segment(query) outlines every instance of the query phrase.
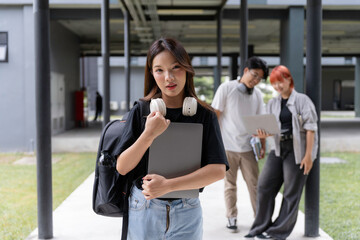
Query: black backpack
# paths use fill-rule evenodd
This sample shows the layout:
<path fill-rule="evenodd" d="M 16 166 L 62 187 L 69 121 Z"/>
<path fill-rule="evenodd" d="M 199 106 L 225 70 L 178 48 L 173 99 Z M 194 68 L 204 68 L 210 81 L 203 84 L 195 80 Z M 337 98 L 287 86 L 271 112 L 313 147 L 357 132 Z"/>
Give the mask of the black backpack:
<path fill-rule="evenodd" d="M 117 151 L 124 129 L 128 113 L 126 113 L 122 120 L 114 120 L 108 123 L 104 128 L 101 135 L 96 161 L 94 186 L 93 187 L 93 194 L 92 203 L 94 212 L 97 214 L 110 217 L 123 217 L 122 239 L 125 240 L 127 238 L 128 216 L 128 198 L 134 177 L 132 171 L 124 176 L 119 174 L 116 169 L 116 157 Z M 141 100 L 133 104 L 140 104 L 141 116 L 147 116 L 149 113 L 149 103 Z M 146 119 L 142 117 L 142 128 L 144 128 Z"/>

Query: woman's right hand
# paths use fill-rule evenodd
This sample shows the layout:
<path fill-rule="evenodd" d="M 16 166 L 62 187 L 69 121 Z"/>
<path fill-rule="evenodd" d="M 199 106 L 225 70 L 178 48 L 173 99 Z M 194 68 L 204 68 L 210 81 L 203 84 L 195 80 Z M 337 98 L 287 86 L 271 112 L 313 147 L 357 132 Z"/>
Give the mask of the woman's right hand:
<path fill-rule="evenodd" d="M 160 112 L 151 112 L 147 117 L 147 121 L 146 121 L 144 133 L 148 134 L 152 139 L 154 139 L 160 135 L 166 130 L 170 123 L 170 120 L 166 119 L 165 118 Z"/>
<path fill-rule="evenodd" d="M 151 112 L 147 117 L 147 119 L 143 133 L 140 136 L 133 144 L 120 154 L 117 160 L 117 170 L 121 175 L 125 175 L 137 166 L 137 165 L 141 160 L 143 156 L 146 151 L 151 145 L 154 139 L 165 131 L 170 124 L 170 120 L 165 119 L 159 112 Z"/>

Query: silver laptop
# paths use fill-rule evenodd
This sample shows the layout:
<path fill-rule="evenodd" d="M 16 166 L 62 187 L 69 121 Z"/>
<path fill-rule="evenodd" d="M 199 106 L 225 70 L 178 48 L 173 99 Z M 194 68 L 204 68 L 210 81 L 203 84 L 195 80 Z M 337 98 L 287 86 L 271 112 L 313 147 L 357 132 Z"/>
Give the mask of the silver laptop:
<path fill-rule="evenodd" d="M 202 141 L 203 129 L 203 125 L 198 123 L 177 123 L 175 122 L 170 124 L 166 131 L 155 139 L 149 149 L 149 156 L 148 173 L 153 174 L 153 173 L 161 175 L 167 178 L 172 178 L 182 176 L 190 173 L 200 168 L 201 164 Z M 199 189 L 192 189 L 190 190 L 176 191 L 165 194 L 160 198 L 197 198 L 199 194 Z"/>
<path fill-rule="evenodd" d="M 267 133 L 272 134 L 280 134 L 280 130 L 274 114 L 265 114 L 263 115 L 255 115 L 243 116 L 242 119 L 243 123 L 248 134 L 252 135 L 256 135 L 257 133 L 257 129 L 262 129 L 266 131 Z"/>

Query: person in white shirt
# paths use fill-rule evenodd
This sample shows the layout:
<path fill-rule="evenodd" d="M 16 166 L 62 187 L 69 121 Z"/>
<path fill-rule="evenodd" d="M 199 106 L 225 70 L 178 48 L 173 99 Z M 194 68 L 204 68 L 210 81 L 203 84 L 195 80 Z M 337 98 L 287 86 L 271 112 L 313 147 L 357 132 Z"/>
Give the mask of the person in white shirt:
<path fill-rule="evenodd" d="M 266 79 L 268 75 L 268 68 L 265 61 L 257 57 L 251 57 L 246 61 L 243 75 L 240 79 L 227 82 L 220 85 L 213 99 L 212 106 L 217 114 L 219 121 L 225 149 L 230 169 L 226 172 L 225 181 L 225 194 L 226 216 L 228 220 L 227 228 L 233 232 L 237 232 L 237 192 L 237 172 L 239 168 L 247 185 L 254 214 L 255 216 L 256 208 L 256 196 L 259 171 L 258 165 L 250 143 L 251 136 L 246 131 L 242 121 L 242 116 L 264 114 L 265 112 L 264 104 L 261 92 L 254 87 L 263 79 Z M 261 139 L 262 143 L 260 158 L 263 158 L 265 153 L 265 141 Z"/>

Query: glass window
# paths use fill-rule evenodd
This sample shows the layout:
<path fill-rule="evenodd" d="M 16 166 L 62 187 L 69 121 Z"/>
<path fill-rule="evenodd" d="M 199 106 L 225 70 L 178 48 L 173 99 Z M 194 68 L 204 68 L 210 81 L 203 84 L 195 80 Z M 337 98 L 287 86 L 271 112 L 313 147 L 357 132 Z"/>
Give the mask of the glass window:
<path fill-rule="evenodd" d="M 0 32 L 0 62 L 7 62 L 8 60 L 8 33 L 6 32 Z"/>
<path fill-rule="evenodd" d="M 7 46 L 1 45 L 0 46 L 0 60 L 1 62 L 5 62 L 7 60 L 6 55 L 7 57 Z"/>

